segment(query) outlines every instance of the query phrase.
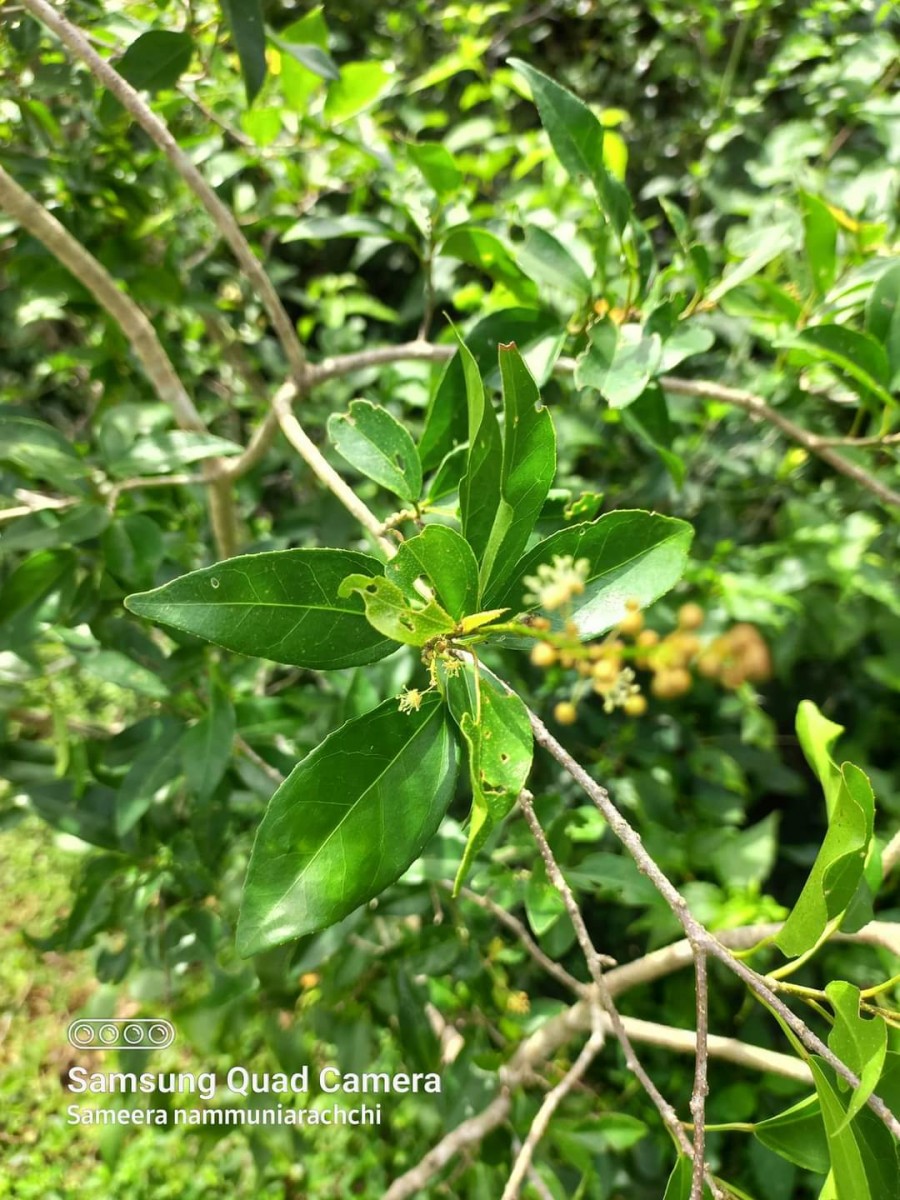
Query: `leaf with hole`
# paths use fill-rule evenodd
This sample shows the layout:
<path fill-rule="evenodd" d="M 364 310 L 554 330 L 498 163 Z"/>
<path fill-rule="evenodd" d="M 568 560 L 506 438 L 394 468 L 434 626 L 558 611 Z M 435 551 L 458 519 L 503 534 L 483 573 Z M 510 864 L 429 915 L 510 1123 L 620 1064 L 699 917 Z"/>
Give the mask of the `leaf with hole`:
<path fill-rule="evenodd" d="M 414 646 L 422 646 L 433 638 L 452 633 L 457 623 L 434 599 L 424 599 L 411 588 L 408 593 L 391 579 L 355 574 L 347 577 L 340 586 L 338 595 L 345 598 L 357 592 L 364 602 L 367 620 L 374 628 L 395 641 Z"/>
<path fill-rule="evenodd" d="M 470 546 L 460 534 L 451 528 L 439 525 L 429 525 L 419 534 L 403 542 L 396 555 L 385 568 L 385 577 L 399 585 L 406 595 L 414 595 L 413 585 L 419 577 L 432 589 L 438 601 L 453 620 L 458 620 L 475 611 L 478 599 L 478 566 Z"/>
<path fill-rule="evenodd" d="M 457 761 L 456 747 L 442 703 L 435 697 L 426 697 L 419 711 L 401 715 L 395 698 L 340 727 L 302 760 L 274 794 L 257 833 L 244 886 L 237 935 L 239 953 L 245 957 L 334 924 L 397 880 L 420 854 L 437 828 L 453 796 Z"/>
<path fill-rule="evenodd" d="M 527 710 L 519 697 L 505 689 L 487 673 L 470 663 L 464 663 L 460 670 L 447 671 L 446 667 L 439 668 L 439 676 L 451 715 L 459 728 L 467 748 L 472 804 L 467 844 L 457 872 L 454 888 L 458 892 L 476 854 L 492 830 L 511 810 L 530 773 L 533 755 L 533 737 Z"/>
<path fill-rule="evenodd" d="M 362 473 L 406 501 L 415 502 L 420 496 L 422 485 L 422 470 L 415 444 L 408 430 L 383 408 L 364 400 L 356 400 L 351 403 L 348 414 L 332 414 L 328 421 L 329 436 L 341 456 Z"/>

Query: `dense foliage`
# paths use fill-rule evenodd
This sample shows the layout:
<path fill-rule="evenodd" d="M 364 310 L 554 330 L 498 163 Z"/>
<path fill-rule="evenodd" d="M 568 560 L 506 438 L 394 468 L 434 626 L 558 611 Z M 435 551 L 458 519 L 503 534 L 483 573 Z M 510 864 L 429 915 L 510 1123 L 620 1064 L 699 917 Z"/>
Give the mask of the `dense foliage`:
<path fill-rule="evenodd" d="M 31 0 L 6 12 L 0 50 L 0 167 L 63 225 L 149 317 L 188 401 L 162 395 L 139 350 L 61 251 L 0 200 L 0 719 L 5 888 L 28 896 L 26 844 L 73 884 L 54 929 L 12 944 L 10 1040 L 29 1041 L 20 974 L 90 951 L 92 980 L 59 999 L 59 1046 L 72 1016 L 169 1016 L 179 1035 L 153 1069 L 291 1071 L 334 1063 L 344 1072 L 439 1072 L 442 1094 L 385 1097 L 381 1129 L 102 1130 L 63 1127 L 70 1094 L 39 1089 L 10 1055 L 13 1146 L 0 1196 L 58 1196 L 102 1154 L 102 1195 L 381 1196 L 439 1140 L 493 1100 L 500 1068 L 573 1002 L 565 979 L 591 980 L 571 916 L 516 800 L 525 787 L 598 951 L 626 964 L 683 936 L 677 914 L 627 854 L 604 817 L 533 731 L 529 708 L 610 796 L 708 931 L 773 926 L 749 959 L 860 1080 L 854 1092 L 805 1049 L 721 962 L 710 961 L 709 1030 L 794 1058 L 801 1075 L 710 1057 L 705 1160 L 734 1196 L 874 1200 L 898 1195 L 898 1150 L 868 1097 L 899 1111 L 896 702 L 900 679 L 895 410 L 900 387 L 898 15 L 879 3 L 546 3 L 359 5 L 65 3 L 64 12 L 164 120 L 262 261 L 312 366 L 289 369 L 259 289 L 237 266 L 217 224 L 130 111 L 39 21 Z M 553 1116 L 522 1195 L 689 1199 L 692 1172 L 609 1032 L 604 1047 Z M 498 1197 L 545 1094 L 578 1058 L 575 1028 L 512 1093 L 509 1114 L 421 1189 L 427 1195 Z M 684 968 L 615 995 L 622 1016 L 682 1031 L 696 1028 L 694 989 Z M 694 1086 L 692 1057 L 652 1043 L 637 1047 L 651 1077 L 686 1122 Z M 48 1049 L 44 1075 L 90 1060 Z M 221 1090 L 213 1104 L 253 1109 L 268 1102 Z M 140 1070 L 145 1058 L 105 1054 L 104 1070 Z M 196 1144 L 207 1160 L 193 1177 L 184 1166 Z M 565 972 L 547 973 L 527 939 Z M 194 1103 L 155 1094 L 152 1108 Z"/>

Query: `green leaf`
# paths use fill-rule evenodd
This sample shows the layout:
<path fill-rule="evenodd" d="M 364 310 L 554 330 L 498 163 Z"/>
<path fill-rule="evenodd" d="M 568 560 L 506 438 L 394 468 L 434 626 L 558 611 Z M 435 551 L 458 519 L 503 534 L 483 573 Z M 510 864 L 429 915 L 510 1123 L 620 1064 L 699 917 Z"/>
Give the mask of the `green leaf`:
<path fill-rule="evenodd" d="M 182 771 L 180 734 L 183 726 L 172 718 L 152 718 L 141 726 L 142 736 L 141 746 L 116 795 L 115 806 L 115 826 L 117 834 L 122 837 L 132 829 L 149 809 L 160 789 L 180 775 Z"/>
<path fill-rule="evenodd" d="M 801 955 L 815 945 L 830 920 L 843 913 L 853 898 L 863 874 L 865 860 L 872 837 L 874 818 L 874 798 L 869 780 L 859 768 L 849 763 L 843 763 L 827 832 L 806 883 L 790 915 L 775 939 L 775 943 L 789 957 Z"/>
<path fill-rule="evenodd" d="M 211 691 L 209 711 L 186 732 L 181 740 L 180 749 L 184 772 L 190 787 L 199 798 L 206 799 L 213 793 L 223 777 L 231 759 L 235 728 L 235 717 L 234 710 L 228 697 L 221 688 L 213 687 Z"/>
<path fill-rule="evenodd" d="M 828 1039 L 829 1048 L 860 1078 L 860 1086 L 853 1093 L 844 1122 L 849 1123 L 863 1107 L 875 1089 L 885 1063 L 887 1051 L 887 1030 L 884 1020 L 879 1017 L 863 1018 L 860 1013 L 860 992 L 857 987 L 842 981 L 833 981 L 824 988 L 834 1010 L 835 1022 Z"/>
<path fill-rule="evenodd" d="M 885 347 L 868 335 L 837 324 L 810 326 L 800 332 L 776 341 L 775 346 L 790 349 L 792 358 L 802 363 L 825 363 L 838 369 L 855 384 L 857 393 L 864 400 L 874 397 L 886 406 L 893 407 L 897 403 L 886 387 L 890 377 L 890 368 Z"/>
<path fill-rule="evenodd" d="M 509 58 L 509 65 L 523 76 L 529 85 L 542 122 L 555 152 L 564 168 L 576 182 L 586 176 L 593 185 L 602 209 L 620 236 L 624 233 L 631 212 L 631 202 L 626 188 L 608 172 L 604 162 L 603 149 L 604 129 L 592 112 L 580 99 L 536 69 L 516 58 Z"/>
<path fill-rule="evenodd" d="M 123 456 L 108 465 L 110 473 L 121 478 L 137 475 L 163 474 L 175 471 L 185 466 L 211 457 L 235 455 L 240 453 L 242 448 L 235 443 L 208 433 L 180 430 L 152 434 L 138 439 Z"/>
<path fill-rule="evenodd" d="M 325 80 L 336 80 L 340 78 L 340 72 L 334 61 L 325 49 L 315 43 L 305 43 L 289 42 L 281 38 L 272 38 L 274 44 L 285 53 L 290 55 L 307 70 Z"/>
<path fill-rule="evenodd" d="M 427 472 L 437 467 L 456 448 L 467 439 L 466 379 L 461 355 L 457 352 L 444 366 L 426 413 L 424 426 L 418 448 L 423 470 Z"/>
<path fill-rule="evenodd" d="M 162 30 L 151 30 L 136 38 L 115 65 L 117 70 L 134 88 L 154 94 L 160 90 L 173 87 L 190 63 L 194 49 L 192 37 L 186 33 Z"/>
<path fill-rule="evenodd" d="M 480 578 L 483 591 L 501 584 L 508 576 L 525 547 L 541 512 L 556 473 L 556 437 L 550 414 L 541 404 L 537 387 L 515 346 L 511 344 L 499 348 L 503 396 L 504 420 L 502 438 L 502 457 L 497 508 L 481 561 Z"/>
<path fill-rule="evenodd" d="M 393 85 L 394 75 L 392 64 L 373 62 L 351 62 L 341 66 L 339 79 L 329 85 L 324 111 L 325 119 L 332 124 L 338 124 L 355 116 L 373 105 Z"/>
<path fill-rule="evenodd" d="M 328 433 L 339 454 L 362 473 L 403 499 L 412 502 L 418 501 L 422 486 L 422 470 L 415 444 L 409 432 L 388 411 L 365 400 L 356 400 L 350 403 L 349 414 L 333 414 L 328 421 Z"/>
<path fill-rule="evenodd" d="M 118 580 L 129 586 L 146 588 L 152 586 L 156 570 L 162 561 L 165 551 L 162 532 L 154 520 L 142 513 L 133 513 L 115 521 L 103 532 L 102 545 L 107 569 Z"/>
<path fill-rule="evenodd" d="M 402 543 L 395 557 L 385 568 L 385 576 L 399 585 L 408 596 L 412 594 L 415 580 L 421 577 L 446 611 L 456 621 L 476 611 L 478 600 L 478 568 L 473 552 L 463 537 L 453 529 L 438 525 L 429 525 L 419 534 Z"/>
<path fill-rule="evenodd" d="M 756 1139 L 782 1157 L 802 1168 L 823 1175 L 828 1172 L 830 1163 L 828 1145 L 818 1097 L 813 1094 L 783 1112 L 756 1124 L 753 1131 Z"/>
<path fill-rule="evenodd" d="M 17 565 L 0 588 L 0 624 L 5 624 L 21 613 L 36 606 L 48 596 L 66 576 L 73 571 L 76 560 L 73 551 L 62 549 L 43 549 L 32 554 Z"/>
<path fill-rule="evenodd" d="M 351 571 L 380 578 L 384 567 L 375 559 L 353 551 L 299 548 L 237 557 L 188 574 L 154 590 L 126 597 L 125 606 L 133 613 L 192 634 L 230 650 L 298 666 L 326 670 L 360 665 L 378 660 L 397 647 L 376 633 L 366 620 L 364 605 L 355 597 L 342 598 L 337 594 L 341 583 Z"/>
<path fill-rule="evenodd" d="M 458 353 L 463 369 L 468 418 L 468 452 L 466 472 L 461 482 L 459 495 L 462 532 L 480 563 L 486 549 L 500 502 L 500 493 L 503 451 L 499 422 L 490 401 L 486 398 L 479 369 L 472 354 L 461 341 Z"/>
<path fill-rule="evenodd" d="M 642 441 L 651 447 L 660 458 L 676 485 L 680 488 L 684 481 L 686 467 L 683 459 L 670 449 L 675 436 L 670 418 L 665 394 L 659 384 L 654 382 L 649 384 L 640 396 L 632 403 L 622 410 L 622 420 L 626 427 Z"/>
<path fill-rule="evenodd" d="M 468 452 L 468 444 L 464 443 L 457 446 L 444 457 L 426 488 L 424 500 L 426 505 L 433 506 L 450 496 L 458 494 L 466 467 Z"/>
<path fill-rule="evenodd" d="M 583 638 L 595 637 L 616 625 L 627 614 L 626 601 L 634 597 L 643 609 L 674 586 L 684 571 L 693 531 L 686 522 L 638 510 L 625 510 L 606 514 L 597 520 L 560 531 L 534 546 L 515 566 L 510 582 L 485 598 L 487 607 L 507 607 L 516 613 L 537 608 L 537 604 L 527 605 L 524 597 L 529 588 L 523 579 L 534 574 L 539 564 L 552 562 L 553 557 L 571 555 L 575 560 L 588 559 L 589 568 L 584 594 L 573 598 L 573 618 Z M 557 613 L 549 613 L 555 625 L 561 627 L 564 619 Z"/>
<path fill-rule="evenodd" d="M 814 1078 L 827 1138 L 837 1200 L 882 1200 L 881 1196 L 874 1198 L 870 1189 L 861 1151 L 853 1129 L 847 1122 L 845 1108 L 837 1089 L 836 1078 L 824 1062 L 816 1056 L 811 1056 L 808 1062 Z"/>
<path fill-rule="evenodd" d="M 443 145 L 437 142 L 411 143 L 407 148 L 411 160 L 440 200 L 447 201 L 459 190 L 464 178 L 463 173 L 452 153 Z"/>
<path fill-rule="evenodd" d="M 833 722 L 824 716 L 812 701 L 801 701 L 798 707 L 795 724 L 799 742 L 808 763 L 823 787 L 826 803 L 827 812 L 830 817 L 834 809 L 841 783 L 841 773 L 831 756 L 831 749 L 837 739 L 844 731 L 844 727 Z"/>
<path fill-rule="evenodd" d="M 451 229 L 437 248 L 438 253 L 449 258 L 454 258 L 474 266 L 492 279 L 500 281 L 518 293 L 526 286 L 526 293 L 532 291 L 532 286 L 518 266 L 511 252 L 498 236 L 488 230 L 473 225 L 465 224 Z"/>
<path fill-rule="evenodd" d="M 873 288 L 866 306 L 866 332 L 883 346 L 889 362 L 892 377 L 889 386 L 895 391 L 900 385 L 900 262 L 883 273 Z"/>
<path fill-rule="evenodd" d="M 793 244 L 794 237 L 791 228 L 784 224 L 776 224 L 761 230 L 746 230 L 740 244 L 750 247 L 746 257 L 728 269 L 718 284 L 709 291 L 705 298 L 708 304 L 715 305 L 729 292 L 763 270 L 766 266 Z"/>
<path fill-rule="evenodd" d="M 572 297 L 577 303 L 583 303 L 591 296 L 592 288 L 591 282 L 581 266 L 557 238 L 541 227 L 529 224 L 525 230 L 524 242 L 516 248 L 516 256 L 520 269 L 538 285 L 557 289 Z"/>
<path fill-rule="evenodd" d="M 806 256 L 815 293 L 820 296 L 824 295 L 834 283 L 837 269 L 836 247 L 837 243 L 837 222 L 829 206 L 821 198 L 801 190 L 800 197 L 804 230 Z"/>
<path fill-rule="evenodd" d="M 508 691 L 474 664 L 465 663 L 459 670 L 449 671 L 444 667 L 440 675 L 450 711 L 463 736 L 467 746 L 472 803 L 468 840 L 456 877 L 454 891 L 458 892 L 474 857 L 492 830 L 512 808 L 530 773 L 533 755 L 533 736 L 527 711 L 520 697 Z"/>
<path fill-rule="evenodd" d="M 338 591 L 338 596 L 347 597 L 357 592 L 364 602 L 367 620 L 374 628 L 395 641 L 414 646 L 422 646 L 431 639 L 450 633 L 456 628 L 456 621 L 433 599 L 426 600 L 412 592 L 408 594 L 396 583 L 387 578 L 356 574 L 346 577 Z"/>
<path fill-rule="evenodd" d="M 236 52 L 239 58 L 246 91 L 247 103 L 251 105 L 266 79 L 267 67 L 265 52 L 266 40 L 261 0 L 220 0 L 223 13 L 229 25 Z"/>
<path fill-rule="evenodd" d="M 693 321 L 688 322 L 680 321 L 669 335 L 665 337 L 659 369 L 660 373 L 667 373 L 689 357 L 706 352 L 715 343 L 715 336 L 712 330 Z"/>
<path fill-rule="evenodd" d="M 623 408 L 632 403 L 644 392 L 650 381 L 661 368 L 663 348 L 662 340 L 657 332 L 648 334 L 639 326 L 631 324 L 619 326 L 608 320 L 599 323 L 591 330 L 589 348 L 576 360 L 575 381 L 578 386 L 596 388 L 612 408 Z"/>
<path fill-rule="evenodd" d="M 692 1164 L 691 1159 L 684 1155 L 679 1155 L 674 1168 L 668 1180 L 663 1200 L 690 1200 L 692 1177 Z"/>
<path fill-rule="evenodd" d="M 52 482 L 54 486 L 63 487 L 67 482 L 80 481 L 91 472 L 90 466 L 81 460 L 65 437 L 54 428 L 46 423 L 28 418 L 14 417 L 0 417 L 0 462 L 6 462 L 29 475 Z"/>
<path fill-rule="evenodd" d="M 419 711 L 401 715 L 395 698 L 342 726 L 300 762 L 272 798 L 255 840 L 245 883 L 237 934 L 239 954 L 247 956 L 332 925 L 392 884 L 420 854 L 438 826 L 453 796 L 456 773 L 456 747 L 441 702 L 427 696 Z"/>
<path fill-rule="evenodd" d="M 285 53 L 282 59 L 279 81 L 287 106 L 295 112 L 306 114 L 311 97 L 322 87 L 323 79 L 321 73 L 312 70 L 291 52 L 293 46 L 315 47 L 332 61 L 328 55 L 329 37 L 321 6 L 311 10 L 304 16 L 280 31 L 276 43 Z"/>
<path fill-rule="evenodd" d="M 134 661 L 125 654 L 111 649 L 100 649 L 85 655 L 80 660 L 80 667 L 86 674 L 156 700 L 165 700 L 169 698 L 169 690 L 165 683 L 149 669 Z"/>
<path fill-rule="evenodd" d="M 412 244 L 412 239 L 408 234 L 381 220 L 364 214 L 347 213 L 329 216 L 303 218 L 290 227 L 281 237 L 282 244 L 303 240 L 319 240 L 326 241 L 336 238 L 348 237 L 355 238 L 372 237 Z"/>

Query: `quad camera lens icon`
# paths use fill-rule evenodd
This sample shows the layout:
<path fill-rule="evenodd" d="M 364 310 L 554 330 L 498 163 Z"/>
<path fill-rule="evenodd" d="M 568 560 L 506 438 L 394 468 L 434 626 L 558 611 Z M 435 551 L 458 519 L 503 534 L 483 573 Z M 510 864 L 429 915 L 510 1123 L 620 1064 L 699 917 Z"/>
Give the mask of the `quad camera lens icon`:
<path fill-rule="evenodd" d="M 102 1050 L 125 1049 L 150 1051 L 165 1048 L 175 1041 L 175 1029 L 171 1022 L 161 1019 L 129 1019 L 106 1018 L 102 1019 L 77 1019 L 67 1029 L 67 1039 L 73 1047 L 83 1050 Z"/>

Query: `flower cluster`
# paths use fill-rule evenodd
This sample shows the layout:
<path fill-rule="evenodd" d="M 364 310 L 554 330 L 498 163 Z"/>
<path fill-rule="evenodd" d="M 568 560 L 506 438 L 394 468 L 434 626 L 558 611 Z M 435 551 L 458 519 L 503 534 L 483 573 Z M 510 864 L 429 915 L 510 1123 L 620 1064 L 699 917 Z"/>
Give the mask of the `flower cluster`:
<path fill-rule="evenodd" d="M 761 682 L 771 677 L 771 659 L 765 642 L 756 627 L 742 622 L 704 644 L 697 633 L 705 621 L 705 612 L 697 603 L 686 603 L 679 608 L 676 628 L 665 635 L 646 627 L 637 600 L 626 601 L 626 615 L 604 641 L 584 644 L 579 641 L 577 626 L 567 619 L 563 633 L 549 633 L 531 649 L 531 662 L 544 670 L 555 666 L 576 671 L 579 677 L 571 692 L 571 697 L 555 704 L 554 717 L 559 724 L 573 724 L 577 719 L 577 704 L 591 693 L 601 697 L 605 713 L 621 708 L 627 715 L 637 717 L 647 712 L 647 700 L 637 680 L 635 669 L 651 673 L 649 692 L 656 698 L 667 701 L 684 695 L 693 687 L 693 671 L 717 681 L 727 688 L 735 689 L 745 682 Z M 571 568 L 571 559 L 559 569 L 559 576 Z"/>
<path fill-rule="evenodd" d="M 542 564 L 538 566 L 536 575 L 524 577 L 524 582 L 531 591 L 525 596 L 525 603 L 530 606 L 538 606 L 547 611 L 554 611 L 563 608 L 570 603 L 574 596 L 583 594 L 590 569 L 589 561 L 583 558 L 576 561 L 571 555 L 560 556 L 556 554 L 550 564 Z"/>

